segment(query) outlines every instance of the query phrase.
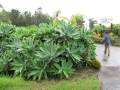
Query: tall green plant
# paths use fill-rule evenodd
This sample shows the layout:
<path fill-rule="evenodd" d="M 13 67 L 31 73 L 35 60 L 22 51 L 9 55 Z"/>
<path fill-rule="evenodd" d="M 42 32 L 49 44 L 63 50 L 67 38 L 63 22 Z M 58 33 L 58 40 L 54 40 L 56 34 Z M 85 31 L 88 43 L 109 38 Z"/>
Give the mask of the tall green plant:
<path fill-rule="evenodd" d="M 44 43 L 44 45 L 40 47 L 40 51 L 36 51 L 38 52 L 35 54 L 38 58 L 39 59 L 46 62 L 47 63 L 56 62 L 58 57 L 58 56 L 62 54 L 63 51 L 64 53 L 64 49 L 61 49 L 59 44 L 53 44 L 53 41 L 52 43 L 48 44 L 50 43 Z"/>
<path fill-rule="evenodd" d="M 82 56 L 81 51 L 83 54 L 84 48 L 82 47 L 78 47 L 74 41 L 73 44 L 69 45 L 68 46 L 66 49 L 66 57 L 70 60 L 71 60 L 76 63 L 81 62 L 82 59 L 81 54 Z"/>
<path fill-rule="evenodd" d="M 3 75 L 9 75 L 10 73 L 11 65 L 10 65 L 13 60 L 11 59 L 13 58 L 8 57 L 7 52 L 5 52 L 2 56 L 1 58 L 0 56 L 0 73 Z"/>
<path fill-rule="evenodd" d="M 73 73 L 74 75 L 74 71 L 75 71 L 72 67 L 73 65 L 71 61 L 66 62 L 66 60 L 62 60 L 61 63 L 61 64 L 56 63 L 54 64 L 56 68 L 55 71 L 54 75 L 55 74 L 57 74 L 60 78 L 61 79 L 65 77 L 67 78 L 71 76 Z"/>
<path fill-rule="evenodd" d="M 3 38 L 10 36 L 11 33 L 14 32 L 14 28 L 16 28 L 12 25 L 0 23 L 0 38 L 1 38 L 5 37 Z"/>
<path fill-rule="evenodd" d="M 27 72 L 28 60 L 24 60 L 22 56 L 21 57 L 19 56 L 18 60 L 13 60 L 15 61 L 11 63 L 11 66 L 14 67 L 10 70 L 14 70 L 14 75 L 16 76 L 17 75 L 21 77 L 26 75 L 24 74 Z"/>
<path fill-rule="evenodd" d="M 32 78 L 34 80 L 40 80 L 42 78 L 48 79 L 48 65 L 49 67 L 48 63 L 47 63 L 43 61 L 31 61 L 30 68 L 29 73 L 28 71 L 27 79 Z"/>

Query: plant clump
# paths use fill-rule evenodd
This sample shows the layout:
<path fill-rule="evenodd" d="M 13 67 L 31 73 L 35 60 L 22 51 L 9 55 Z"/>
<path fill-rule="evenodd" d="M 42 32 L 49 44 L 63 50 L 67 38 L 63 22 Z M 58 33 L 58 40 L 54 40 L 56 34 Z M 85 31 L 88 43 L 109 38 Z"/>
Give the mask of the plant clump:
<path fill-rule="evenodd" d="M 97 68 L 95 69 L 100 69 L 101 65 L 101 63 L 96 59 L 92 60 L 91 63 L 92 67 Z"/>
<path fill-rule="evenodd" d="M 79 67 L 83 67 L 87 65 L 90 65 L 93 57 L 94 59 L 96 55 L 95 50 L 96 48 L 93 39 L 93 35 L 91 31 L 84 28 L 81 28 L 76 24 L 61 22 L 62 23 L 54 24 L 47 24 L 43 23 L 39 25 L 39 27 L 34 26 L 22 27 L 17 27 L 10 25 L 8 25 L 0 24 L 0 33 L 1 31 L 0 38 L 0 46 L 1 44 L 0 53 L 0 75 L 4 75 L 17 76 L 22 77 L 26 79 L 38 80 L 43 79 L 47 79 L 51 77 L 56 77 L 61 79 L 65 78 L 69 78 L 70 76 L 74 74 L 75 70 Z M 90 55 L 86 57 L 86 53 L 84 52 L 89 52 Z"/>

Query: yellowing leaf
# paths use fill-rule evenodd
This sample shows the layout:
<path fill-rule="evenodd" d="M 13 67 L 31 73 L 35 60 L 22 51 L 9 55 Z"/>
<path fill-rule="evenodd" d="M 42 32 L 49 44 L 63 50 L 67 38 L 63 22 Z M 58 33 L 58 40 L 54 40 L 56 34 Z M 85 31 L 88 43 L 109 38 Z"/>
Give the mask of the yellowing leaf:
<path fill-rule="evenodd" d="M 71 20 L 72 23 L 76 23 L 76 21 L 75 17 L 72 17 Z"/>
<path fill-rule="evenodd" d="M 57 23 L 57 19 L 56 18 L 53 20 L 53 24 L 56 24 Z"/>

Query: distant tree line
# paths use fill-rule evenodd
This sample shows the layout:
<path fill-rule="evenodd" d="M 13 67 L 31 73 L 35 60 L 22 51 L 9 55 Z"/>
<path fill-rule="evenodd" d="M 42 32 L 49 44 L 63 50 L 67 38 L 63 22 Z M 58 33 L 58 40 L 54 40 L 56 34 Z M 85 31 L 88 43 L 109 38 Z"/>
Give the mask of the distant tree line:
<path fill-rule="evenodd" d="M 52 22 L 53 18 L 49 15 L 48 14 L 44 14 L 42 11 L 42 8 L 41 7 L 37 9 L 34 13 L 35 14 L 31 14 L 31 12 L 26 12 L 28 11 L 23 12 L 23 13 L 16 9 L 11 9 L 11 11 L 6 11 L 0 3 L 0 22 L 9 23 L 13 24 L 11 25 L 22 26 L 26 26 L 35 25 L 39 25 L 41 23 L 47 23 Z"/>
<path fill-rule="evenodd" d="M 66 18 L 68 17 L 60 16 L 61 11 L 60 13 L 60 10 L 57 11 L 57 13 L 56 11 L 53 17 L 49 16 L 51 15 L 45 14 L 42 12 L 42 8 L 40 7 L 33 13 L 35 14 L 30 14 L 32 13 L 27 11 L 23 12 L 23 13 L 16 9 L 13 9 L 10 11 L 9 12 L 5 10 L 1 4 L 0 5 L 0 22 L 8 23 L 13 25 L 20 26 L 26 26 L 35 25 L 39 25 L 41 23 L 51 23 L 49 22 L 57 23 L 59 21 L 58 18 L 61 18 L 63 22 L 65 20 L 69 21 L 69 19 Z M 77 25 L 82 26 L 80 27 L 84 26 L 83 23 L 85 22 L 84 19 L 84 15 L 80 14 L 75 14 L 77 15 L 72 15 L 71 19 L 70 20 L 72 23 L 77 23 Z M 95 24 L 97 24 L 97 21 L 93 18 L 89 18 L 89 26 L 90 30 L 94 28 Z"/>

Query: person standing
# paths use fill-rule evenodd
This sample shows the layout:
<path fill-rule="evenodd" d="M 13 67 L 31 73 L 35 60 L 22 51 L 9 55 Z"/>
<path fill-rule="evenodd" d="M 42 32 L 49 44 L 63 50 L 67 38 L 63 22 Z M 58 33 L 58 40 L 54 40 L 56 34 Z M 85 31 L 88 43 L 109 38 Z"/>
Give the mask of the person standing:
<path fill-rule="evenodd" d="M 106 54 L 107 53 L 107 49 L 108 49 L 108 57 L 110 54 L 110 44 L 111 42 L 110 37 L 107 31 L 105 33 L 104 39 L 105 47 L 104 54 Z"/>

